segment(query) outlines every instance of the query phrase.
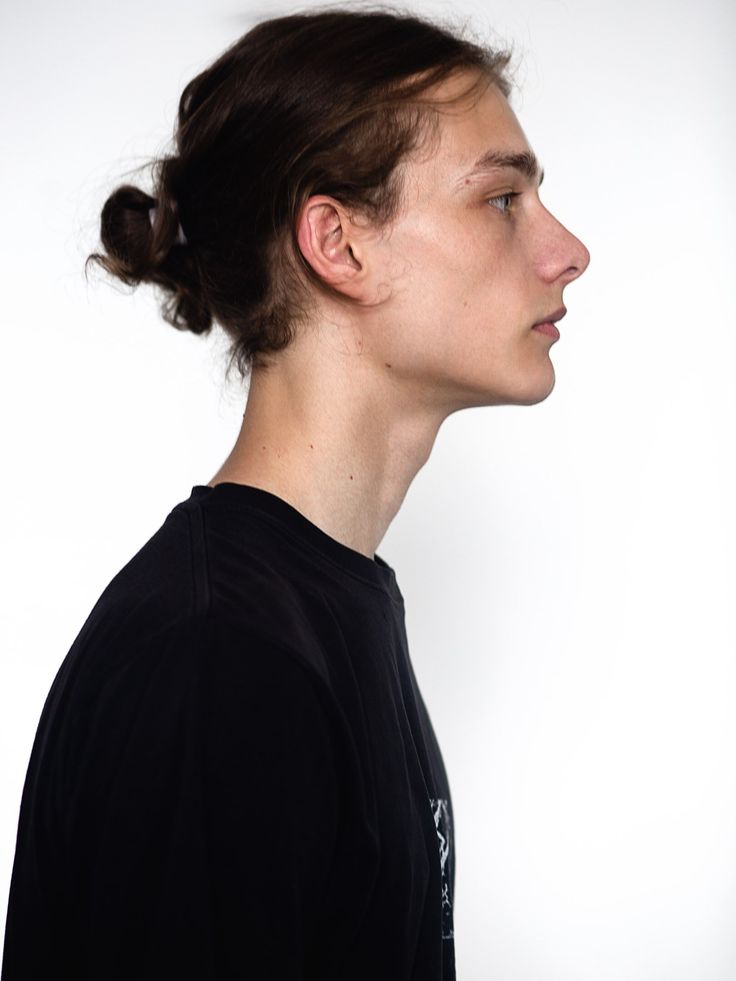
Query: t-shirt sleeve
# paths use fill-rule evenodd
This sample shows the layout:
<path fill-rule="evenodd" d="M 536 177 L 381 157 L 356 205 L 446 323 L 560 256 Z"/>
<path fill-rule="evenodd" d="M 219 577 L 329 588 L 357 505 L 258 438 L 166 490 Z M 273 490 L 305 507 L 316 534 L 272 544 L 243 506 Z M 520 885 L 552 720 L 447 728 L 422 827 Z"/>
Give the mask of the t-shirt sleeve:
<path fill-rule="evenodd" d="M 338 807 L 337 781 L 331 731 L 316 676 L 297 657 L 248 633 L 248 628 L 201 617 L 167 630 L 142 654 L 109 680 L 104 713 L 91 736 L 100 745 L 85 778 L 105 788 L 98 827 L 91 833 L 86 878 L 80 882 L 81 935 L 87 961 L 85 977 L 147 981 L 249 978 L 290 981 L 304 978 L 323 941 L 320 926 L 323 893 L 335 845 Z"/>

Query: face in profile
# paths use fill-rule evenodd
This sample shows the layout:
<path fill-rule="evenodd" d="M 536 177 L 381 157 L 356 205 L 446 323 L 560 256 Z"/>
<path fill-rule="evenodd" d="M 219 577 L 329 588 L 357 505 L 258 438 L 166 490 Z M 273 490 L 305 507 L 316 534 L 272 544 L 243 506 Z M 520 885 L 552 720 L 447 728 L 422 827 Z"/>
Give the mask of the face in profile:
<path fill-rule="evenodd" d="M 550 352 L 557 339 L 532 327 L 563 307 L 563 289 L 586 270 L 590 257 L 586 247 L 543 206 L 539 194 L 540 173 L 499 165 L 498 155 L 526 155 L 527 170 L 534 169 L 535 157 L 513 110 L 500 90 L 492 84 L 469 106 L 442 108 L 439 145 L 405 164 L 406 191 L 403 210 L 381 241 L 376 281 L 390 284 L 390 300 L 374 307 L 364 353 L 370 353 L 378 364 L 390 364 L 392 376 L 419 390 L 423 400 L 446 412 L 474 405 L 531 404 L 545 399 L 554 388 L 555 378 Z M 439 96 L 450 95 L 467 85 L 468 76 L 457 76 L 436 89 Z"/>

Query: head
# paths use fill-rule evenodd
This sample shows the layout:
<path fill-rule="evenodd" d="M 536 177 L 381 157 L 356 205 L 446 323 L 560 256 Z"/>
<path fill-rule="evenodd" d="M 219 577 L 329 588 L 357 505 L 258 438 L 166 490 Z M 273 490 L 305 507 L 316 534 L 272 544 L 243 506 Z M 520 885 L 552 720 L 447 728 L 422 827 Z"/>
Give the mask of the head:
<path fill-rule="evenodd" d="M 102 252 L 88 257 L 128 284 L 152 283 L 163 293 L 162 315 L 172 326 L 202 334 L 218 323 L 230 338 L 230 361 L 244 378 L 252 371 L 266 372 L 330 324 L 354 332 L 365 361 L 439 400 L 451 411 L 464 405 L 538 401 L 550 392 L 555 380 L 547 353 L 552 340 L 530 326 L 561 305 L 563 287 L 583 271 L 589 259 L 586 249 L 545 210 L 537 195 L 539 174 L 507 168 L 471 173 L 476 159 L 488 151 L 532 154 L 510 104 L 509 53 L 466 39 L 459 32 L 388 6 L 321 8 L 259 22 L 186 86 L 180 98 L 174 152 L 152 163 L 152 193 L 125 183 L 106 200 L 101 217 Z"/>

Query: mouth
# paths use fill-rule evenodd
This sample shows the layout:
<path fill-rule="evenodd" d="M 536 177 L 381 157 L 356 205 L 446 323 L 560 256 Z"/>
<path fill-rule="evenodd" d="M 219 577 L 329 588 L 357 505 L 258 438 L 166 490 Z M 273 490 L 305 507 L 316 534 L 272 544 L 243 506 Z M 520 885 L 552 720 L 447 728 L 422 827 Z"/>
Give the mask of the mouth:
<path fill-rule="evenodd" d="M 565 316 L 567 312 L 566 308 L 563 306 L 544 317 L 541 320 L 532 325 L 532 328 L 548 325 L 552 325 L 557 321 L 561 320 Z"/>

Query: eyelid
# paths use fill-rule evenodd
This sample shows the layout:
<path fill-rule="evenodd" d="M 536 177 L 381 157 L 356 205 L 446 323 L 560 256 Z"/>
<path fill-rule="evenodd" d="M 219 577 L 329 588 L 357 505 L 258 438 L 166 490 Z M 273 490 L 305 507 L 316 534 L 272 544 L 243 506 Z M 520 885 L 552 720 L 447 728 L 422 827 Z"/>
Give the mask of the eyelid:
<path fill-rule="evenodd" d="M 507 198 L 507 197 L 512 199 L 519 196 L 524 192 L 516 192 L 510 191 L 497 194 L 490 197 L 486 198 L 486 202 L 490 202 L 498 200 L 502 198 Z M 499 211 L 500 214 L 504 215 L 509 214 L 509 210 L 503 211 L 499 209 L 494 209 Z"/>

